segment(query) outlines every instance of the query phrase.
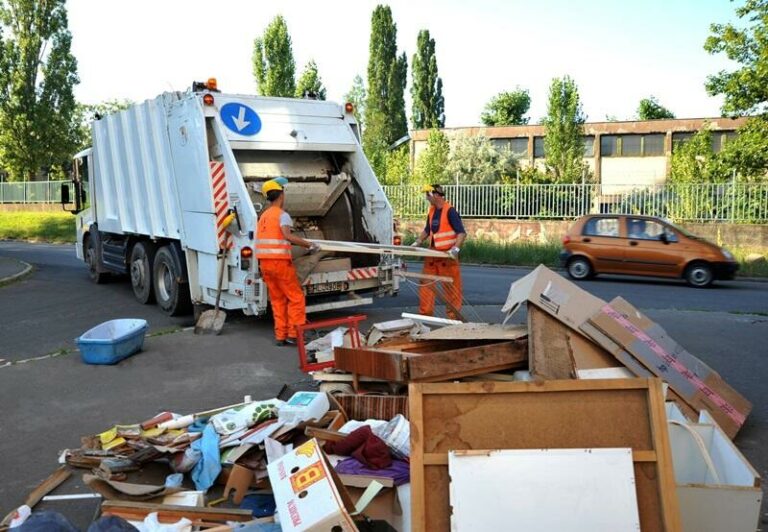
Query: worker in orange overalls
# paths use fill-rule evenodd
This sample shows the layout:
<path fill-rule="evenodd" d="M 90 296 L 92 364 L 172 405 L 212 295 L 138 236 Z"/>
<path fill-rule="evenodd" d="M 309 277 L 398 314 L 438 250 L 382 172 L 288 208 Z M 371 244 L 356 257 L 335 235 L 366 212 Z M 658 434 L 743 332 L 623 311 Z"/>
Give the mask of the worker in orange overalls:
<path fill-rule="evenodd" d="M 266 182 L 262 187 L 262 193 L 271 204 L 261 214 L 258 220 L 255 245 L 255 255 L 259 261 L 260 270 L 268 291 L 273 313 L 276 345 L 297 345 L 297 326 L 306 323 L 305 297 L 292 260 L 291 251 L 291 244 L 307 248 L 312 253 L 318 251 L 318 246 L 292 233 L 293 222 L 290 216 L 282 208 L 285 199 L 284 189 L 287 179 L 280 177 Z"/>
<path fill-rule="evenodd" d="M 460 265 L 458 259 L 461 247 L 466 239 L 466 233 L 459 213 L 445 199 L 445 193 L 441 185 L 424 185 L 423 190 L 430 205 L 425 228 L 412 245 L 421 246 L 424 241 L 429 239 L 431 249 L 449 252 L 450 258 L 425 258 L 423 270 L 423 274 L 451 277 L 453 283 L 443 283 L 443 291 L 447 306 L 447 316 L 452 319 L 460 319 L 457 313 L 462 307 L 462 287 Z M 419 293 L 420 304 L 419 313 L 423 315 L 432 315 L 434 310 L 435 294 L 431 287 L 421 286 Z M 425 279 L 424 284 L 432 282 Z"/>

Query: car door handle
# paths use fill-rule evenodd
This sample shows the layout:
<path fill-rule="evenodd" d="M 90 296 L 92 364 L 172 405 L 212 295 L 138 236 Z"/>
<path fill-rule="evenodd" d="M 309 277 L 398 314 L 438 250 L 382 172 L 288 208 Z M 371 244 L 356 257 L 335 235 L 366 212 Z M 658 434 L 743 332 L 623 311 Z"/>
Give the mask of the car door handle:
<path fill-rule="evenodd" d="M 589 238 L 584 238 L 583 237 L 582 242 L 587 242 L 585 243 L 591 242 L 591 239 Z"/>
<path fill-rule="evenodd" d="M 638 242 L 636 241 L 629 241 L 629 245 L 633 246 L 637 246 L 638 244 Z"/>

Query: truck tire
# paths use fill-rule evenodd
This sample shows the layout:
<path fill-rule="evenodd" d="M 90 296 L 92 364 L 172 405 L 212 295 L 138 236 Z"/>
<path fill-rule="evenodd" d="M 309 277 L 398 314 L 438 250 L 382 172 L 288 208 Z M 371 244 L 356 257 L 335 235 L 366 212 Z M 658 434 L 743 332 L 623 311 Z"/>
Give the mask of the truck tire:
<path fill-rule="evenodd" d="M 143 242 L 138 242 L 132 247 L 129 264 L 129 272 L 133 291 L 136 298 L 140 303 L 144 304 L 153 303 L 155 299 L 154 295 L 153 276 L 154 259 L 156 252 L 156 247 L 152 242 L 145 241 Z"/>
<path fill-rule="evenodd" d="M 153 271 L 154 290 L 156 301 L 161 310 L 167 314 L 173 316 L 188 314 L 191 310 L 191 301 L 187 279 L 178 253 L 170 244 L 159 248 L 155 256 Z"/>
<path fill-rule="evenodd" d="M 99 251 L 97 248 L 91 235 L 86 235 L 84 242 L 84 256 L 85 262 L 88 268 L 88 274 L 91 281 L 97 284 L 102 284 L 106 283 L 109 276 L 108 272 L 103 272 L 99 263 Z"/>

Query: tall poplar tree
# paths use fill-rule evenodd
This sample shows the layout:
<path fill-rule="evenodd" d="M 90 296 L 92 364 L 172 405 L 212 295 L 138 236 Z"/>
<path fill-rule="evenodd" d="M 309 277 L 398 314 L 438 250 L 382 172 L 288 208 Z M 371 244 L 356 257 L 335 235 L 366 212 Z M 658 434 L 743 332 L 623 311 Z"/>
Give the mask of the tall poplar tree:
<path fill-rule="evenodd" d="M 412 121 L 414 129 L 422 129 L 443 128 L 445 121 L 443 87 L 442 79 L 438 76 L 438 69 L 435 51 L 435 40 L 431 38 L 428 30 L 420 30 L 417 39 L 417 52 L 413 55 L 412 66 L 412 85 L 411 89 L 412 101 Z"/>
<path fill-rule="evenodd" d="M 285 19 L 279 14 L 267 27 L 262 37 L 258 37 L 254 40 L 253 61 L 253 73 L 256 80 L 259 93 L 264 96 L 294 97 L 296 92 L 295 73 L 295 63 L 292 50 L 292 43 Z"/>
<path fill-rule="evenodd" d="M 546 117 L 542 120 L 547 132 L 544 141 L 546 164 L 548 173 L 556 183 L 567 183 L 576 182 L 581 179 L 585 168 L 583 160 L 584 154 L 583 126 L 586 120 L 581 103 L 577 85 L 568 75 L 561 78 L 556 78 L 551 81 Z"/>
<path fill-rule="evenodd" d="M 71 35 L 68 28 L 67 12 L 64 0 L 6 0 L 0 7 L 0 20 L 5 38 L 0 44 L 0 156 L 4 168 L 12 180 L 31 179 L 41 170 L 50 171 L 67 164 L 78 145 L 80 127 L 73 90 L 79 82 L 76 59 L 71 52 Z"/>
<path fill-rule="evenodd" d="M 300 99 L 306 95 L 311 95 L 318 100 L 326 100 L 326 90 L 319 75 L 317 64 L 314 60 L 310 60 L 307 64 L 297 84 L 295 96 Z"/>

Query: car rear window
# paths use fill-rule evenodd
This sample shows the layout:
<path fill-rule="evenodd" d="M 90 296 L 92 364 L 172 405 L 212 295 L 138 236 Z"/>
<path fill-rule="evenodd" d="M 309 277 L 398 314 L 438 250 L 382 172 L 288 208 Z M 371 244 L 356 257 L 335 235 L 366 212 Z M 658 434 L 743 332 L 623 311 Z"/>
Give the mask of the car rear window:
<path fill-rule="evenodd" d="M 583 231 L 584 235 L 596 236 L 617 237 L 619 236 L 619 223 L 618 218 L 591 218 L 585 223 Z"/>

